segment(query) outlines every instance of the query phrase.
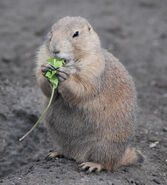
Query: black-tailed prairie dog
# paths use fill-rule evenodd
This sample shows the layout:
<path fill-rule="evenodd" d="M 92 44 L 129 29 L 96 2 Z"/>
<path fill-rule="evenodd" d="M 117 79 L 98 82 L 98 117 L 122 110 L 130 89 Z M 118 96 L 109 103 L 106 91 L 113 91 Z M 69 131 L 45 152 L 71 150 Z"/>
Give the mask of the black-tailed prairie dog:
<path fill-rule="evenodd" d="M 57 69 L 57 73 L 59 80 L 59 85 L 55 94 L 55 98 L 46 116 L 46 127 L 56 143 L 60 147 L 59 151 L 52 153 L 52 157 L 61 154 L 69 158 L 75 159 L 79 163 L 81 168 L 90 171 L 101 171 L 102 169 L 113 170 L 123 165 L 128 165 L 136 162 L 142 157 L 135 149 L 130 147 L 129 143 L 133 135 L 135 122 L 136 102 L 136 93 L 134 83 L 132 78 L 121 63 L 109 52 L 101 48 L 99 37 L 88 22 L 88 21 L 80 17 L 66 17 L 61 19 L 52 26 L 51 30 L 48 34 L 46 40 L 40 48 L 37 57 L 37 65 L 36 74 L 38 83 L 45 97 L 45 103 L 48 103 L 51 93 L 51 86 L 43 74 L 50 69 L 51 66 L 45 60 L 53 57 L 64 58 L 67 66 Z"/>

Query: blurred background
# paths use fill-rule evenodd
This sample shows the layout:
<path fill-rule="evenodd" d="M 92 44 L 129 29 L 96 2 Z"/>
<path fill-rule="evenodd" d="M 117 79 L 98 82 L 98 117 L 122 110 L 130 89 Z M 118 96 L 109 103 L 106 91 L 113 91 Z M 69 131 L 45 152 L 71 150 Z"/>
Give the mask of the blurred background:
<path fill-rule="evenodd" d="M 23 142 L 19 143 L 18 139 L 28 130 L 30 129 L 41 113 L 40 100 L 40 91 L 35 78 L 35 56 L 38 48 L 42 43 L 48 30 L 54 22 L 65 16 L 82 16 L 88 20 L 100 37 L 102 46 L 112 52 L 124 65 L 134 78 L 138 94 L 138 104 L 139 104 L 136 134 L 133 144 L 140 148 L 147 157 L 145 164 L 139 169 L 130 168 L 125 175 L 122 171 L 111 178 L 119 178 L 121 182 L 127 182 L 124 184 L 133 184 L 133 182 L 140 184 L 165 184 L 166 179 L 167 161 L 167 124 L 167 40 L 167 0 L 74 0 L 0 0 L 0 177 L 6 177 L 22 167 L 35 161 L 42 160 L 53 147 L 45 129 L 42 124 L 28 137 Z M 75 170 L 75 180 L 80 177 Z M 101 177 L 105 180 L 105 174 Z"/>

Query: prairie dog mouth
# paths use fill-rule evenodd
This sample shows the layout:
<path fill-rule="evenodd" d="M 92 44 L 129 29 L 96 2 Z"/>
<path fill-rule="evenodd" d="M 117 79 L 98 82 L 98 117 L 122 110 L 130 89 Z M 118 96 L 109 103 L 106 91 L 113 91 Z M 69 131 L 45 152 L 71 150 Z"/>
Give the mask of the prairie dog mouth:
<path fill-rule="evenodd" d="M 73 54 L 63 53 L 61 53 L 61 52 L 56 55 L 59 59 L 60 58 L 66 60 L 66 62 L 67 62 L 74 59 Z"/>
<path fill-rule="evenodd" d="M 70 63 L 72 63 L 70 62 L 74 60 L 74 56 L 73 53 L 63 52 L 59 51 L 61 50 L 57 51 L 54 51 L 50 50 L 50 53 L 51 57 L 56 58 L 63 59 L 64 60 L 66 64 Z"/>

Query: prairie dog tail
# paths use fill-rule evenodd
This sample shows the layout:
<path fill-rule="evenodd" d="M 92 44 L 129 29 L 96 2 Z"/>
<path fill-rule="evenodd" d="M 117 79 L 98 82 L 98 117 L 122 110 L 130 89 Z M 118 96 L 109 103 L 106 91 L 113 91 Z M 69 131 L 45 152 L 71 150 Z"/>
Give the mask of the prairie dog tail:
<path fill-rule="evenodd" d="M 144 157 L 143 156 L 140 152 L 141 151 L 136 151 L 135 148 L 127 148 L 123 157 L 120 165 L 122 166 L 123 164 L 123 166 L 132 164 L 137 162 L 142 163 L 144 161 Z"/>

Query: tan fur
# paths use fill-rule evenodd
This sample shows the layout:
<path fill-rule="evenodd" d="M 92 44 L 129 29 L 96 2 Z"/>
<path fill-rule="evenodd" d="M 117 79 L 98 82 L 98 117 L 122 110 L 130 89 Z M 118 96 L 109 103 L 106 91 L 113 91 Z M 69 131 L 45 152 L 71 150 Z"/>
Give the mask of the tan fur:
<path fill-rule="evenodd" d="M 51 90 L 50 85 L 47 80 L 42 74 L 41 70 L 41 66 L 44 62 L 45 61 L 49 58 L 51 58 L 51 56 L 48 51 L 44 45 L 43 44 L 40 48 L 40 50 L 39 50 L 37 55 L 38 55 L 37 63 L 36 72 L 37 81 L 40 86 L 40 87 L 42 91 L 45 95 L 45 96 L 50 97 L 51 94 Z"/>
<path fill-rule="evenodd" d="M 134 148 L 127 148 L 120 164 L 121 165 L 129 165 L 135 162 L 137 162 L 138 158 L 137 154 Z"/>
<path fill-rule="evenodd" d="M 66 80 L 60 81 L 56 95 L 56 100 L 52 104 L 49 112 L 46 117 L 46 125 L 49 131 L 52 135 L 54 139 L 61 148 L 61 152 L 66 156 L 74 159 L 80 162 L 89 162 L 100 163 L 105 169 L 112 170 L 122 165 L 126 165 L 137 161 L 137 155 L 134 149 L 129 149 L 129 142 L 133 135 L 135 119 L 136 103 L 136 93 L 134 84 L 132 79 L 124 67 L 112 54 L 101 48 L 99 38 L 89 23 L 84 19 L 80 17 L 65 17 L 52 26 L 52 30 L 45 43 L 40 48 L 37 57 L 37 80 L 45 96 L 50 98 L 51 87 L 41 72 L 41 67 L 46 65 L 45 60 L 54 56 L 54 51 L 61 51 L 57 56 L 62 56 L 69 62 L 66 67 L 60 68 L 59 76 L 68 73 Z M 76 38 L 71 37 L 78 30 L 80 35 Z M 46 103 L 49 101 L 46 98 Z"/>

